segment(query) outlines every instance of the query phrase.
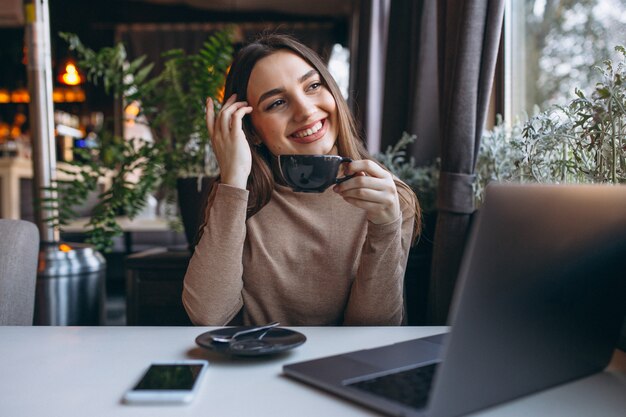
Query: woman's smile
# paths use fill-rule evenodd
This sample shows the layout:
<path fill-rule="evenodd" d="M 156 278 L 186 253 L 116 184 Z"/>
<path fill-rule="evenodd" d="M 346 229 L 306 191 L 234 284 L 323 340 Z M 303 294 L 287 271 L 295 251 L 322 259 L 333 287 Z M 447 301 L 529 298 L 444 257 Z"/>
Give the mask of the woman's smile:
<path fill-rule="evenodd" d="M 328 119 L 323 119 L 301 129 L 293 133 L 289 136 L 292 140 L 298 143 L 303 144 L 311 143 L 323 137 L 327 130 L 327 126 L 325 122 Z"/>

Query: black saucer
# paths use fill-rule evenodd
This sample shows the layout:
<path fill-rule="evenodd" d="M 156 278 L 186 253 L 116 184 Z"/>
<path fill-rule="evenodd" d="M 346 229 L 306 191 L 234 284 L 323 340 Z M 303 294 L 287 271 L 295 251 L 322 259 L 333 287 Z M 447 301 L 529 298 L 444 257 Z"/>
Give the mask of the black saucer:
<path fill-rule="evenodd" d="M 232 343 L 218 342 L 214 341 L 212 336 L 230 336 L 239 331 L 250 327 L 245 326 L 243 327 L 226 327 L 206 332 L 198 336 L 195 340 L 199 346 L 225 354 L 241 356 L 258 356 L 275 354 L 281 352 L 294 348 L 302 344 L 306 341 L 306 337 L 301 333 L 289 329 L 276 327 L 268 330 L 266 334 L 260 338 L 258 333 L 248 336 L 243 336 Z"/>

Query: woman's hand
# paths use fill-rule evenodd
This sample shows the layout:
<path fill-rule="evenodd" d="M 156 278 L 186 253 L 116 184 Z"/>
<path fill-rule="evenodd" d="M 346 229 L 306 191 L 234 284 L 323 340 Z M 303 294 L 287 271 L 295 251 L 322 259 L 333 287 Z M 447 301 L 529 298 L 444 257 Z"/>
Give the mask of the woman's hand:
<path fill-rule="evenodd" d="M 233 94 L 224 104 L 220 112 L 215 117 L 213 101 L 207 97 L 206 106 L 206 122 L 213 149 L 219 166 L 222 183 L 245 189 L 247 184 L 248 177 L 251 171 L 252 157 L 250 148 L 242 128 L 242 120 L 244 115 L 252 112 L 252 107 L 246 102 L 236 101 L 236 94 Z"/>
<path fill-rule="evenodd" d="M 357 173 L 353 178 L 335 186 L 333 190 L 338 193 L 349 203 L 366 211 L 368 220 L 375 224 L 383 224 L 391 222 L 397 219 L 401 214 L 399 199 L 395 183 L 391 174 L 374 162 L 369 160 L 358 160 L 348 164 L 345 174 Z"/>

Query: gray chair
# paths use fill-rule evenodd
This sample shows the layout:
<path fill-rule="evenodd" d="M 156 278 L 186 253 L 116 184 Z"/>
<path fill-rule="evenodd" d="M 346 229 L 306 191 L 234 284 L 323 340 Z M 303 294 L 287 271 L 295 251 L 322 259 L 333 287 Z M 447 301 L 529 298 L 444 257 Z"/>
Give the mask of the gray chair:
<path fill-rule="evenodd" d="M 20 220 L 0 219 L 0 325 L 32 325 L 33 323 L 39 244 L 39 233 L 37 227 L 32 223 Z"/>

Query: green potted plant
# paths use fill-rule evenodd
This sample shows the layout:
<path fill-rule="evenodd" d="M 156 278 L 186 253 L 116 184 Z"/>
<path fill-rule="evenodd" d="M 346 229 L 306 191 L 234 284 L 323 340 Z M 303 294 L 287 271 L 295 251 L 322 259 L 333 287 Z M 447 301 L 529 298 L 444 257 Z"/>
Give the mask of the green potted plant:
<path fill-rule="evenodd" d="M 73 168 L 65 172 L 70 178 L 53 184 L 52 190 L 59 192 L 60 197 L 47 200 L 43 203 L 59 209 L 59 216 L 48 220 L 57 225 L 65 224 L 76 215 L 73 208 L 85 201 L 89 192 L 96 189 L 99 178 L 108 175 L 112 183 L 99 197 L 87 227 L 88 241 L 101 250 L 110 250 L 113 237 L 123 233 L 115 218 L 122 212 L 132 219 L 145 205 L 147 196 L 159 189 L 169 202 L 176 200 L 176 186 L 179 178 L 193 178 L 194 184 L 202 184 L 202 178 L 216 177 L 218 170 L 204 121 L 204 106 L 207 97 L 217 98 L 224 83 L 225 76 L 232 59 L 233 48 L 232 29 L 225 29 L 210 36 L 198 53 L 188 55 L 178 49 L 164 52 L 164 69 L 158 74 L 152 74 L 153 63 L 145 63 L 145 56 L 129 62 L 125 48 L 122 43 L 95 51 L 85 46 L 76 35 L 67 33 L 59 34 L 78 55 L 78 65 L 92 83 L 103 86 L 107 94 L 111 94 L 126 107 L 135 105 L 139 112 L 135 119 L 136 123 L 143 123 L 150 129 L 152 140 L 143 137 L 124 139 L 114 135 L 108 130 L 99 131 L 99 140 L 92 148 L 77 151 L 79 157 Z M 196 186 L 196 204 L 200 201 L 200 189 Z M 194 203 L 186 202 L 180 206 L 187 208 Z"/>
<path fill-rule="evenodd" d="M 432 213 L 435 211 L 436 197 L 436 190 L 439 178 L 439 174 L 438 161 L 426 166 L 416 166 L 415 159 L 407 155 L 406 151 L 406 147 L 415 141 L 417 137 L 404 131 L 397 144 L 388 147 L 385 151 L 374 155 L 376 159 L 384 165 L 397 177 L 411 187 L 418 197 L 423 213 Z"/>
<path fill-rule="evenodd" d="M 500 118 L 494 129 L 483 136 L 476 169 L 477 173 L 476 196 L 480 201 L 485 185 L 491 180 L 529 182 L 572 183 L 608 183 L 619 184 L 626 183 L 626 48 L 618 45 L 615 49 L 621 57 L 618 63 L 607 60 L 596 68 L 602 78 L 589 95 L 578 89 L 574 90 L 576 96 L 565 106 L 554 105 L 541 112 L 537 112 L 526 121 L 514 123 L 511 127 L 505 126 Z"/>

